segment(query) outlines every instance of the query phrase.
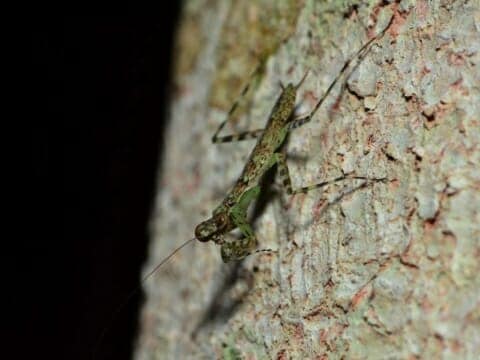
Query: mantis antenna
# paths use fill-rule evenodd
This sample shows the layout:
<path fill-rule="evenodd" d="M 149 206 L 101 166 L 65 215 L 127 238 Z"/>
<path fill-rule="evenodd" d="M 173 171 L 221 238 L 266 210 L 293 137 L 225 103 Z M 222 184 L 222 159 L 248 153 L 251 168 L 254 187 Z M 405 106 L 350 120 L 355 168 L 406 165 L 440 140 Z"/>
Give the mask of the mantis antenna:
<path fill-rule="evenodd" d="M 139 291 L 144 283 L 163 265 L 167 262 L 178 252 L 183 248 L 195 240 L 197 238 L 191 238 L 178 247 L 174 250 L 157 265 L 146 275 L 143 277 L 137 287 L 133 290 L 130 293 L 125 299 L 117 308 L 114 313 L 113 313 L 108 326 L 104 327 L 99 337 L 95 347 L 93 351 L 92 359 L 96 359 L 96 356 L 104 338 L 117 316 L 130 301 L 135 294 Z"/>

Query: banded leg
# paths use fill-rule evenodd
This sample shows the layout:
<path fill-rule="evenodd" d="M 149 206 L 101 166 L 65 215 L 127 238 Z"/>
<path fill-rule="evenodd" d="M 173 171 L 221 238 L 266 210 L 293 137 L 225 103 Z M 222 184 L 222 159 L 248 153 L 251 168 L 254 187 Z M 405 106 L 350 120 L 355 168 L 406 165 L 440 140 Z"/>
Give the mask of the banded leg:
<path fill-rule="evenodd" d="M 351 57 L 344 64 L 342 68 L 336 77 L 329 86 L 326 91 L 322 97 L 308 115 L 295 119 L 289 123 L 288 129 L 291 130 L 299 127 L 309 122 L 328 96 L 337 82 L 343 75 L 349 66 L 353 59 L 357 59 L 357 63 L 350 73 L 350 74 L 357 68 L 368 53 L 370 49 L 370 46 L 374 41 L 379 39 L 384 36 L 385 33 L 390 26 L 393 20 L 393 16 L 389 23 L 379 34 L 368 41 Z M 346 81 L 342 86 L 340 93 L 343 93 L 345 86 Z"/>
<path fill-rule="evenodd" d="M 214 143 L 223 143 L 235 141 L 240 141 L 252 139 L 260 137 L 263 133 L 265 129 L 256 129 L 258 130 L 247 131 L 236 134 L 219 137 L 218 134 L 223 128 L 229 120 L 231 115 L 237 107 L 239 103 L 238 99 L 233 105 L 228 114 L 227 119 L 222 122 L 214 135 L 213 134 L 212 141 Z M 309 70 L 307 70 L 301 79 L 295 87 L 297 89 L 299 88 L 306 78 L 308 74 Z M 241 97 L 245 95 L 249 88 L 248 84 L 242 91 Z M 281 82 L 280 85 L 283 91 L 285 88 Z"/>
<path fill-rule="evenodd" d="M 321 188 L 334 183 L 348 179 L 359 179 L 369 181 L 385 181 L 387 178 L 369 178 L 361 176 L 353 176 L 347 175 L 341 176 L 331 180 L 325 181 L 312 185 L 295 189 L 292 188 L 291 179 L 289 174 L 289 170 L 287 164 L 285 154 L 281 153 L 275 153 L 275 156 L 280 176 L 282 180 L 282 183 L 286 190 L 289 195 L 294 195 L 300 193 L 306 193 L 314 189 Z"/>
<path fill-rule="evenodd" d="M 219 137 L 217 136 L 212 137 L 212 142 L 216 144 L 223 143 L 246 140 L 255 139 L 259 137 L 263 134 L 264 130 L 265 129 L 256 129 L 258 130 L 247 131 L 236 134 L 228 135 Z"/>
<path fill-rule="evenodd" d="M 264 67 L 264 61 L 261 61 L 259 65 L 255 69 L 250 76 L 250 80 L 249 81 L 242 90 L 239 97 L 233 104 L 229 111 L 225 120 L 221 123 L 212 137 L 212 143 L 223 143 L 235 141 L 240 141 L 252 139 L 259 137 L 263 133 L 263 129 L 257 129 L 257 130 L 241 132 L 242 133 L 223 136 L 218 136 L 225 126 L 231 119 L 233 114 L 238 107 L 241 101 L 251 88 L 256 86 L 251 85 L 259 80 L 257 77 L 259 77 Z"/>
<path fill-rule="evenodd" d="M 236 205 L 231 208 L 230 215 L 234 223 L 239 229 L 243 236 L 241 239 L 237 239 L 234 241 L 222 244 L 221 251 L 222 260 L 226 263 L 233 260 L 240 260 L 254 252 L 257 246 L 257 240 L 252 228 L 247 219 L 247 210 L 250 204 L 260 193 L 260 186 L 255 186 L 244 193 Z"/>

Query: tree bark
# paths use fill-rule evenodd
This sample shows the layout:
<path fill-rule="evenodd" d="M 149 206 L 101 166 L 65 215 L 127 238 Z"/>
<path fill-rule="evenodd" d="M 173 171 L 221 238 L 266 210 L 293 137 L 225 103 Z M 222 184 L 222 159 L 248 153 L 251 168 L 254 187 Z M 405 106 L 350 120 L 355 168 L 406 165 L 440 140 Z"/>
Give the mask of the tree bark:
<path fill-rule="evenodd" d="M 155 210 L 151 222 L 152 243 L 145 273 L 182 242 L 192 237 L 195 225 L 207 218 L 239 175 L 255 141 L 214 145 L 209 141 L 257 64 L 264 59 L 266 66 L 227 132 L 263 127 L 283 84 L 298 82 L 307 69 L 312 70 L 298 91 L 299 114 L 312 108 L 344 65 L 365 43 L 392 22 L 384 37 L 374 42 L 367 56 L 355 66 L 354 61 L 310 123 L 292 132 L 286 151 L 294 188 L 338 177 L 343 172 L 375 178 L 388 177 L 388 182 L 369 184 L 348 180 L 322 190 L 290 197 L 273 183 L 267 181 L 252 218 L 260 249 L 271 249 L 234 264 L 222 264 L 218 246 L 195 241 L 180 252 L 144 285 L 148 299 L 143 310 L 135 359 L 440 359 L 473 359 L 480 354 L 480 76 L 480 13 L 478 1 L 271 1 L 190 0 L 186 1 L 177 39 L 175 79 Z"/>

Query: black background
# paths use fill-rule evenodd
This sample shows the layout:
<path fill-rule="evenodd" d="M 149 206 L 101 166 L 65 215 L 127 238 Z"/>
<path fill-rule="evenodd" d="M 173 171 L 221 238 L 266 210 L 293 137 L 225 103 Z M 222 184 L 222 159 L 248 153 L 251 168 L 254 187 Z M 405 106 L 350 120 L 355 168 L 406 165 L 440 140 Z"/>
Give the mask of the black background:
<path fill-rule="evenodd" d="M 28 182 L 32 192 L 22 222 L 31 230 L 12 257 L 11 275 L 16 285 L 6 294 L 14 309 L 7 331 L 16 339 L 10 343 L 19 359 L 24 353 L 33 358 L 90 359 L 103 327 L 111 325 L 96 354 L 98 359 L 131 359 L 141 294 L 136 295 L 111 324 L 110 320 L 118 306 L 138 284 L 140 267 L 145 259 L 147 242 L 147 223 L 153 200 L 168 97 L 171 93 L 169 86 L 171 69 L 173 32 L 178 18 L 179 6 L 165 5 L 151 17 L 45 17 L 31 22 L 30 37 L 31 51 L 29 99 L 25 104 L 33 116 L 28 120 L 30 134 L 32 169 Z"/>

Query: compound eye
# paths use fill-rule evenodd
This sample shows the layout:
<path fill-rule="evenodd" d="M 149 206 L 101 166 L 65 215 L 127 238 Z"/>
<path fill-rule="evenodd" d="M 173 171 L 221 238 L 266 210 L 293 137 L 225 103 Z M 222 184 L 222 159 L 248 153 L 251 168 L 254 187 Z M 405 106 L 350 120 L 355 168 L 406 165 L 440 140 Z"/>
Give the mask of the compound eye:
<path fill-rule="evenodd" d="M 216 217 L 215 222 L 218 230 L 222 228 L 226 225 L 227 221 L 227 219 L 226 215 L 222 213 L 223 214 L 220 214 Z"/>

